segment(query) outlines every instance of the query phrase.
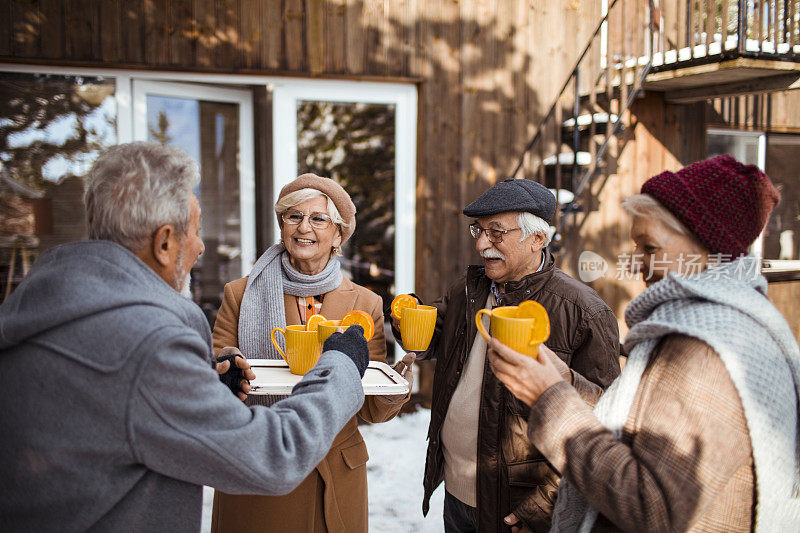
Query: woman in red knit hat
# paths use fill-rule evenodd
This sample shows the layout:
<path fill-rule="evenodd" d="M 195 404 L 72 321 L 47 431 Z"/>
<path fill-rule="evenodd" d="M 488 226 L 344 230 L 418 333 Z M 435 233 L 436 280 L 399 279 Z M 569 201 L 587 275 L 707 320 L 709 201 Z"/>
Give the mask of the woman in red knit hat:
<path fill-rule="evenodd" d="M 639 194 L 622 203 L 633 219 L 631 237 L 636 245 L 635 268 L 642 273 L 647 287 L 626 309 L 625 318 L 630 329 L 624 345 L 630 355 L 622 373 L 601 398 L 583 398 L 561 377 L 552 357 L 527 358 L 492 340 L 489 360 L 495 373 L 517 397 L 531 406 L 527 436 L 563 476 L 553 517 L 554 531 L 795 531 L 800 521 L 800 467 L 798 428 L 798 398 L 800 394 L 800 349 L 786 321 L 766 298 L 766 280 L 758 273 L 758 259 L 746 253 L 761 231 L 780 196 L 765 174 L 726 155 L 692 164 L 677 172 L 665 172 L 647 180 Z"/>

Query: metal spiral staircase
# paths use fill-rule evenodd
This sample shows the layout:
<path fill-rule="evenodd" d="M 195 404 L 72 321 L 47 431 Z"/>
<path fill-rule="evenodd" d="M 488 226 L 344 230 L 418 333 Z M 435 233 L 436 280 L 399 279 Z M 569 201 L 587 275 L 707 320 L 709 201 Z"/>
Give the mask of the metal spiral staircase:
<path fill-rule="evenodd" d="M 666 103 L 680 104 L 710 99 L 800 88 L 800 0 L 603 0 L 602 16 L 549 109 L 542 119 L 511 173 L 512 177 L 534 179 L 556 192 L 559 207 L 554 224 L 556 228 L 555 247 L 577 222 L 580 212 L 587 213 L 597 207 L 590 189 L 598 176 L 613 174 L 626 137 L 625 130 L 631 119 L 630 108 L 645 90 L 662 92 Z"/>
<path fill-rule="evenodd" d="M 568 220 L 587 207 L 586 194 L 593 179 L 611 166 L 615 157 L 616 141 L 625 128 L 629 108 L 641 93 L 644 81 L 652 69 L 655 40 L 661 20 L 650 15 L 656 11 L 651 0 L 645 3 L 635 0 L 611 0 L 601 19 L 571 70 L 559 93 L 538 126 L 535 134 L 524 150 L 510 176 L 535 179 L 555 192 L 559 206 L 554 223 L 557 231 L 553 243 L 557 248 L 561 235 L 568 231 Z"/>

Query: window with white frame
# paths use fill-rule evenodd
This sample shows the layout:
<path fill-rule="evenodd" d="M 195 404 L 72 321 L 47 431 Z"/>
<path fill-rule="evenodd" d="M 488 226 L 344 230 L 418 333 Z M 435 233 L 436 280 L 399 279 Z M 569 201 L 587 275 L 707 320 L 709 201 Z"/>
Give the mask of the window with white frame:
<path fill-rule="evenodd" d="M 751 253 L 762 258 L 762 271 L 770 280 L 800 279 L 800 176 L 796 164 L 796 155 L 800 149 L 800 135 L 767 133 L 758 131 L 745 131 L 708 129 L 708 157 L 728 153 L 743 163 L 755 165 L 766 172 L 781 194 L 781 200 L 772 212 L 764 230 L 751 248 Z"/>
<path fill-rule="evenodd" d="M 274 196 L 293 178 L 308 171 L 340 181 L 351 196 L 357 209 L 356 231 L 343 249 L 342 265 L 345 272 L 353 281 L 374 291 L 387 303 L 397 294 L 413 292 L 415 252 L 416 87 L 409 84 L 295 80 L 286 79 L 273 84 Z M 386 323 L 387 339 L 391 339 L 390 329 Z M 393 347 L 389 342 L 390 358 Z"/>
<path fill-rule="evenodd" d="M 110 76 L 17 72 L 0 73 L 0 301 L 4 300 L 22 279 L 39 253 L 61 243 L 84 239 L 86 235 L 85 218 L 82 206 L 83 178 L 100 151 L 117 143 L 116 127 L 117 117 L 116 78 Z"/>
<path fill-rule="evenodd" d="M 149 139 L 180 145 L 200 162 L 203 182 L 199 190 L 207 252 L 193 275 L 193 293 L 198 303 L 206 302 L 210 316 L 224 281 L 247 274 L 258 253 L 272 242 L 255 243 L 257 211 L 273 214 L 268 193 L 260 203 L 255 196 L 255 181 L 260 179 L 262 188 L 275 191 L 302 172 L 311 171 L 339 179 L 350 192 L 359 210 L 357 230 L 343 258 L 344 269 L 356 282 L 368 286 L 386 298 L 414 290 L 417 90 L 413 84 L 280 78 L 246 75 L 226 75 L 9 65 L 0 65 L 0 82 L 5 110 L 0 106 L 0 220 L 0 238 L 14 244 L 27 234 L 30 260 L 47 246 L 85 237 L 81 178 L 101 150 L 118 142 Z M 271 124 L 262 124 L 271 135 L 255 140 L 252 88 L 271 93 Z M 270 171 L 254 176 L 254 152 L 272 138 Z M 0 249 L 0 277 L 8 278 L 9 260 Z M 72 213 L 74 220 L 62 217 L 60 213 Z M 16 268 L 16 282 L 25 269 Z M 75 185 L 67 191 L 61 184 Z M 215 242 L 210 254 L 208 243 Z"/>

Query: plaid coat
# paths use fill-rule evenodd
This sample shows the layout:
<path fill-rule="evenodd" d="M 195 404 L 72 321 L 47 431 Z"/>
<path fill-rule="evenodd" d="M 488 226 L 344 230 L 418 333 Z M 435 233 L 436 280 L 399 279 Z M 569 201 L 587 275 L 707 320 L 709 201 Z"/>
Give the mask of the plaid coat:
<path fill-rule="evenodd" d="M 666 336 L 644 372 L 620 441 L 598 421 L 591 408 L 566 381 L 546 390 L 531 409 L 528 434 L 534 444 L 561 473 L 569 478 L 600 513 L 592 531 L 704 531 L 751 532 L 755 502 L 755 484 L 752 448 L 741 401 L 722 360 L 708 345 L 696 339 L 678 335 Z"/>

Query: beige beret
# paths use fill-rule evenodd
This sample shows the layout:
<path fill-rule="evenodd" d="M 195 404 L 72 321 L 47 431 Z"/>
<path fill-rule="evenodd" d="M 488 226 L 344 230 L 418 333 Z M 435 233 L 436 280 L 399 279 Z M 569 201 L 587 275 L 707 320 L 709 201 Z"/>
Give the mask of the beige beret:
<path fill-rule="evenodd" d="M 346 225 L 341 227 L 342 243 L 348 240 L 352 235 L 356 226 L 356 218 L 355 220 L 356 209 L 349 195 L 340 184 L 331 178 L 321 177 L 311 173 L 307 173 L 298 177 L 283 187 L 280 192 L 278 200 L 291 193 L 307 188 L 319 190 L 331 199 L 339 212 Z"/>

